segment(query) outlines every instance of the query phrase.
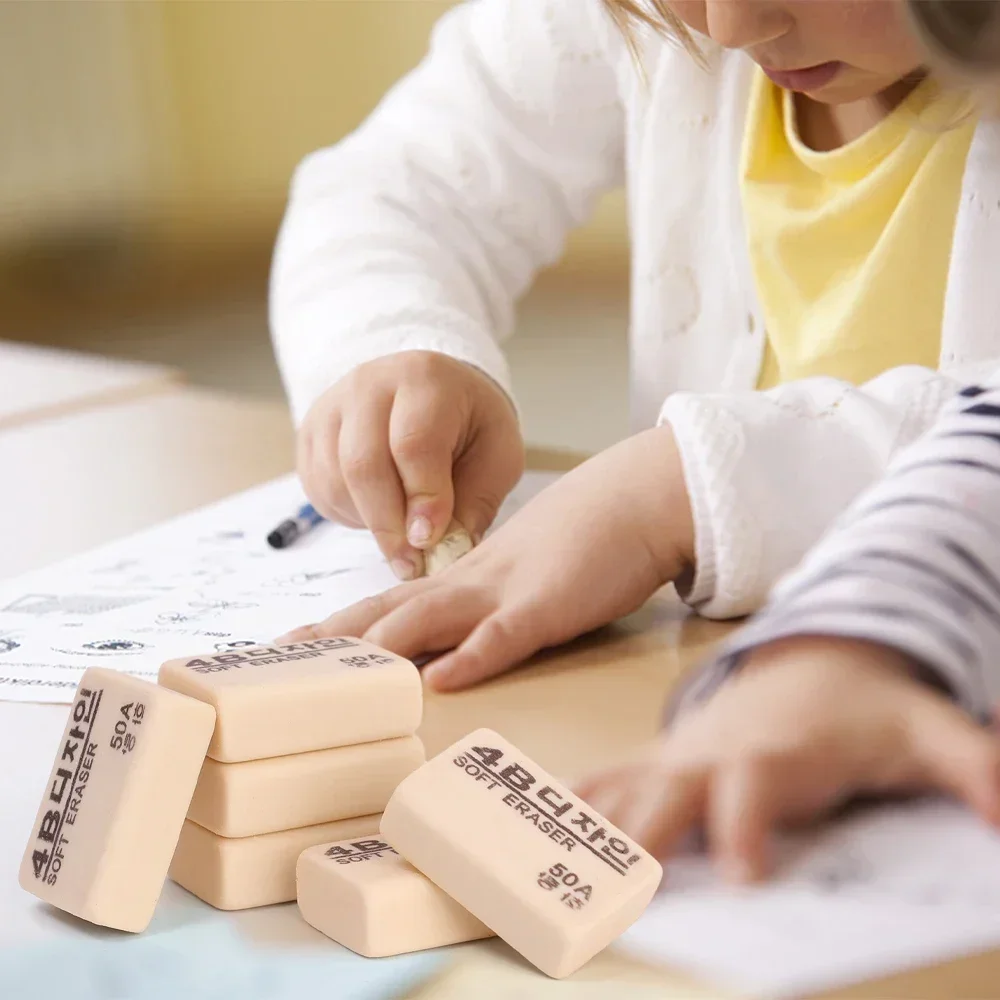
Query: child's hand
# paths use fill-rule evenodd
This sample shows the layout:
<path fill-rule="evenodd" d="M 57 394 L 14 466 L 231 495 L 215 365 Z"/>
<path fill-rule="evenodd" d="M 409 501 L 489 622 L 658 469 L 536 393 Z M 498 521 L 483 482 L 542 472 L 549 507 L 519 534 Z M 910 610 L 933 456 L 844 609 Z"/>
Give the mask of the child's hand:
<path fill-rule="evenodd" d="M 406 584 L 335 614 L 321 624 L 297 630 L 286 637 L 289 641 L 332 635 L 358 635 L 407 657 L 453 650 L 424 669 L 437 689 L 459 689 L 501 672 L 542 648 L 564 641 L 635 610 L 663 583 L 676 578 L 693 560 L 693 529 L 677 448 L 669 428 L 663 427 L 632 437 L 586 463 L 543 492 L 485 542 L 437 577 Z"/>
<path fill-rule="evenodd" d="M 858 640 L 804 637 L 779 641 L 756 650 L 740 672 L 727 681 L 707 703 L 683 716 L 633 762 L 581 782 L 576 790 L 598 811 L 660 857 L 670 853 L 693 828 L 705 828 L 709 845 L 727 877 L 736 882 L 752 881 L 766 875 L 769 836 L 775 827 L 816 818 L 860 793 L 927 790 L 949 793 L 963 800 L 988 822 L 1000 827 L 1000 739 L 978 726 L 944 696 L 913 677 L 909 660 L 891 649 Z"/>
<path fill-rule="evenodd" d="M 516 413 L 502 390 L 486 376 L 467 364 L 434 352 L 403 352 L 363 364 L 342 379 L 317 400 L 304 420 L 298 436 L 298 472 L 311 503 L 326 517 L 354 527 L 369 527 L 398 577 L 409 580 L 423 574 L 423 551 L 438 543 L 453 517 L 476 539 L 489 527 L 503 499 L 520 478 L 525 458 Z"/>

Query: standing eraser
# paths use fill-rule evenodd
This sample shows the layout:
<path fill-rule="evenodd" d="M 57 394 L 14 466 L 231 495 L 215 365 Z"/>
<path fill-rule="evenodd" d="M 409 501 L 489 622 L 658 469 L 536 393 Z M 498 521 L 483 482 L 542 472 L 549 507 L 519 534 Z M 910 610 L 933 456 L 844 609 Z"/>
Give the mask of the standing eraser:
<path fill-rule="evenodd" d="M 211 704 L 217 711 L 217 726 L 207 755 L 221 762 L 247 761 L 412 735 L 422 719 L 422 688 L 419 674 L 413 663 L 369 643 L 351 638 L 325 638 L 285 645 L 262 646 L 169 661 L 159 669 L 159 684 Z"/>
<path fill-rule="evenodd" d="M 318 845 L 303 852 L 296 863 L 297 904 L 305 921 L 333 940 L 366 957 L 384 957 L 444 946 L 493 936 L 493 932 L 405 860 L 386 841 L 377 838 Z"/>
<path fill-rule="evenodd" d="M 19 872 L 19 885 L 44 901 L 94 923 L 131 932 L 143 931 L 152 918 L 213 731 L 215 712 L 210 706 L 124 674 L 94 667 L 86 671 L 75 694 L 58 752 Z"/>
<path fill-rule="evenodd" d="M 437 545 L 425 554 L 425 572 L 428 577 L 435 576 L 460 559 L 474 548 L 473 540 L 466 530 L 456 521 L 452 521 L 441 540 Z"/>
<path fill-rule="evenodd" d="M 658 887 L 663 870 L 656 860 L 503 738 L 484 728 L 463 738 L 403 780 L 385 808 L 379 832 L 400 854 L 541 970 L 556 979 L 571 974 L 628 928 L 643 912 Z"/>
<path fill-rule="evenodd" d="M 238 763 L 223 763 L 206 758 L 188 813 L 188 818 L 224 838 L 241 838 L 381 812 L 398 783 L 426 760 L 423 745 L 416 735 L 351 746 Z"/>
<path fill-rule="evenodd" d="M 317 844 L 339 840 L 377 835 L 380 814 L 375 814 L 262 835 L 232 839 L 220 837 L 188 819 L 184 824 L 169 871 L 170 879 L 211 905 L 221 910 L 237 910 L 292 901 L 296 898 L 295 873 L 297 859 L 304 850 Z"/>

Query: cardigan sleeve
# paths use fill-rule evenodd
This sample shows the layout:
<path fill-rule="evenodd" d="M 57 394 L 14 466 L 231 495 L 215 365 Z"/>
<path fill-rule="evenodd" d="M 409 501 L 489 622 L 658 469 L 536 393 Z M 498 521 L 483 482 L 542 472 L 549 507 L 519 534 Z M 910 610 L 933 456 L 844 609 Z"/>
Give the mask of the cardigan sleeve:
<path fill-rule="evenodd" d="M 276 351 L 296 420 L 301 419 L 317 396 L 358 364 L 399 351 L 418 349 L 442 352 L 480 368 L 510 393 L 507 365 L 498 344 L 512 329 L 515 303 L 539 269 L 559 259 L 567 232 L 587 219 L 599 195 L 623 183 L 624 113 L 619 97 L 616 56 L 624 45 L 599 0 L 479 0 L 457 6 L 435 28 L 430 52 L 420 66 L 397 85 L 358 131 L 334 147 L 310 155 L 297 170 L 277 247 L 271 282 L 271 323 Z"/>
<path fill-rule="evenodd" d="M 725 394 L 676 393 L 665 402 L 660 418 L 671 425 L 678 442 L 695 525 L 696 571 L 692 584 L 682 597 L 705 617 L 732 619 L 761 608 L 772 586 L 799 561 L 854 499 L 883 475 L 896 452 L 925 432 L 961 383 L 958 378 L 915 366 L 893 369 L 860 388 L 829 378 L 808 379 L 764 392 Z"/>
<path fill-rule="evenodd" d="M 686 704 L 697 703 L 709 696 L 740 663 L 744 655 L 761 644 L 797 635 L 838 636 L 873 641 L 902 651 L 918 665 L 921 675 L 947 691 L 978 721 L 987 722 L 1000 695 L 1000 446 L 1000 375 L 999 371 L 988 380 L 964 387 L 948 404 L 927 435 L 903 450 L 892 462 L 887 476 L 855 502 L 800 566 L 776 588 L 767 607 L 742 629 L 695 679 L 682 700 Z"/>

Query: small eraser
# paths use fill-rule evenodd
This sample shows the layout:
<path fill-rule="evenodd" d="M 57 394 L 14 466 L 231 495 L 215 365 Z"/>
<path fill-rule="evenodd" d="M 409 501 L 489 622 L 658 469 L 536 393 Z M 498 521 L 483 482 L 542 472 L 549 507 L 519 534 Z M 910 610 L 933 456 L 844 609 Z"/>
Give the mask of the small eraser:
<path fill-rule="evenodd" d="M 344 747 L 237 763 L 223 763 L 206 758 L 187 817 L 221 837 L 240 838 L 381 812 L 398 783 L 426 760 L 423 745 L 416 735 Z"/>
<path fill-rule="evenodd" d="M 403 780 L 384 809 L 380 835 L 416 867 L 542 971 L 556 979 L 571 974 L 622 933 L 642 914 L 658 887 L 662 873 L 660 863 L 510 743 L 486 728 L 464 737 Z"/>
<path fill-rule="evenodd" d="M 221 910 L 238 910 L 292 901 L 296 898 L 295 875 L 296 861 L 303 851 L 317 844 L 376 835 L 381 815 L 375 814 L 258 836 L 233 839 L 220 837 L 189 820 L 184 823 L 169 872 L 171 879 L 204 901 Z"/>
<path fill-rule="evenodd" d="M 425 570 L 427 577 L 435 576 L 456 562 L 474 548 L 473 540 L 466 530 L 456 521 L 452 521 L 440 542 L 425 554 Z"/>
<path fill-rule="evenodd" d="M 303 852 L 296 865 L 297 903 L 305 921 L 328 937 L 365 957 L 384 957 L 444 946 L 494 936 L 491 930 L 407 862 L 385 841 L 375 838 L 318 845 Z"/>
<path fill-rule="evenodd" d="M 159 670 L 159 684 L 213 705 L 217 713 L 217 725 L 207 756 L 222 762 L 240 762 L 412 735 L 422 719 L 422 690 L 419 672 L 411 662 L 362 640 L 350 638 L 325 638 L 284 645 L 269 645 L 167 661 Z"/>
<path fill-rule="evenodd" d="M 131 932 L 144 931 L 152 918 L 213 731 L 216 713 L 210 706 L 130 676 L 105 669 L 87 669 L 77 689 L 19 872 L 20 887 L 54 906 L 96 924 Z"/>

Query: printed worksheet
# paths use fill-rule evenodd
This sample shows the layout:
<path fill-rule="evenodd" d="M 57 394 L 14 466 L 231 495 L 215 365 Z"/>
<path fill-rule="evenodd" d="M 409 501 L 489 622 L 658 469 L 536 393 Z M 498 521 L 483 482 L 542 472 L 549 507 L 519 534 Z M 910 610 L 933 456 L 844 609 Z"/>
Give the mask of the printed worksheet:
<path fill-rule="evenodd" d="M 266 534 L 300 507 L 304 498 L 294 476 L 269 483 L 133 536 L 0 585 L 0 700 L 67 703 L 87 666 L 109 667 L 153 680 L 161 663 L 170 658 L 267 642 L 296 626 L 320 620 L 333 612 L 397 584 L 370 534 L 324 522 L 287 549 L 273 550 L 266 544 Z M 498 519 L 499 524 L 557 476 L 529 472 L 507 500 Z"/>
<path fill-rule="evenodd" d="M 729 996 L 792 998 L 1000 947 L 1000 834 L 966 809 L 938 800 L 916 800 L 864 809 L 779 844 L 774 880 L 744 889 L 723 886 L 705 857 L 686 857 L 667 864 L 662 888 L 641 919 L 622 938 L 619 945 L 641 958 L 682 970 L 723 988 Z"/>

